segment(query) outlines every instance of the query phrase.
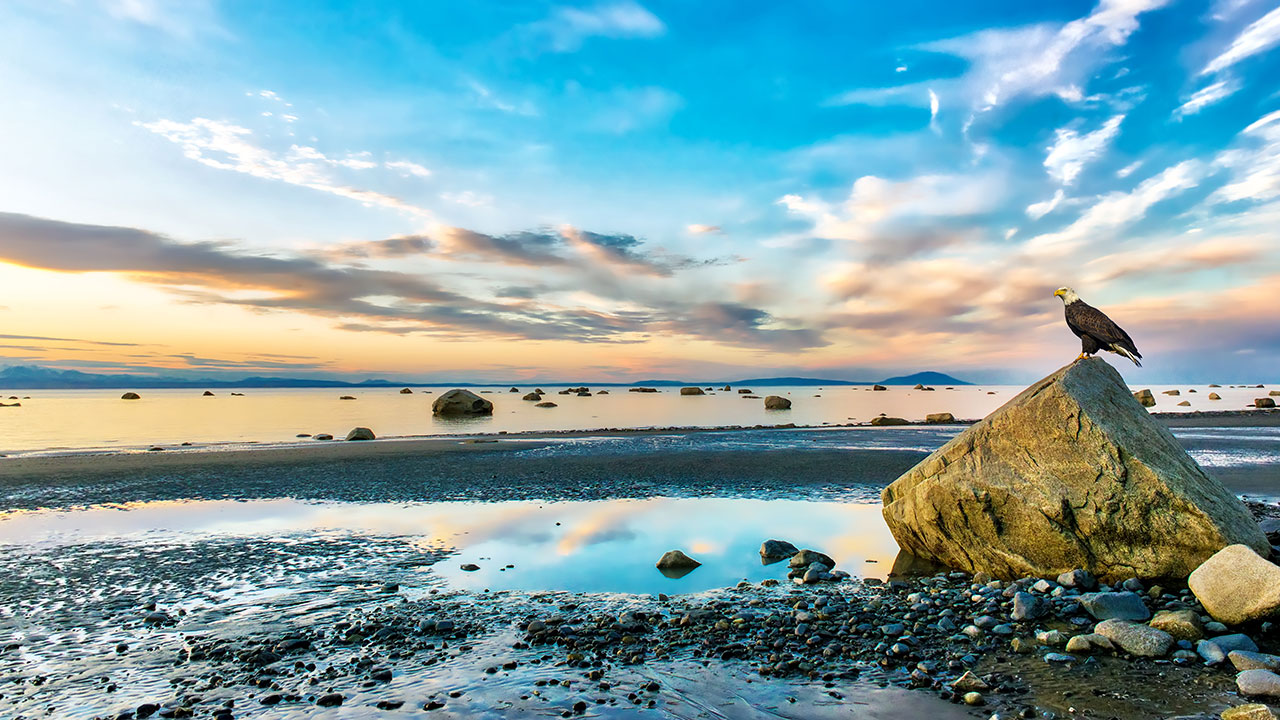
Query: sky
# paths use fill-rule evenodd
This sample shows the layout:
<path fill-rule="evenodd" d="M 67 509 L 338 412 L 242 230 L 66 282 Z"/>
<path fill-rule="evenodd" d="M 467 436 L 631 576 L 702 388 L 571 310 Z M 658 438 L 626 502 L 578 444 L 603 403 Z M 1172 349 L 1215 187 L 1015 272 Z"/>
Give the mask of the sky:
<path fill-rule="evenodd" d="M 0 363 L 108 372 L 499 380 L 729 379 L 783 374 L 858 380 L 932 369 L 983 382 L 1028 382 L 1071 360 L 1080 350 L 1052 290 L 1067 284 L 1129 331 L 1146 360 L 1141 370 L 1109 355 L 1131 382 L 1266 382 L 1280 377 L 1280 6 L 1273 0 L 1045 2 L 537 2 L 253 2 L 234 0 L 11 0 L 0 10 Z"/>

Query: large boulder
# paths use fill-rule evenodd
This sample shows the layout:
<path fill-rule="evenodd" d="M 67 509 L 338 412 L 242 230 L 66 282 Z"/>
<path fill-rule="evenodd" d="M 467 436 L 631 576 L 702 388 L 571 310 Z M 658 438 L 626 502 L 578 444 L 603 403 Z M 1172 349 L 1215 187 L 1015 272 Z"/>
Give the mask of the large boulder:
<path fill-rule="evenodd" d="M 371 429 L 364 427 L 355 427 L 346 436 L 346 441 L 367 441 L 376 439 L 376 436 Z"/>
<path fill-rule="evenodd" d="M 1051 577 L 1078 567 L 1108 581 L 1137 577 L 1184 577 L 1223 546 L 1241 543 L 1265 552 L 1268 542 L 1239 500 L 1203 472 L 1171 435 L 1132 396 L 1118 373 L 1100 357 L 1076 361 L 1038 382 L 938 450 L 882 491 L 883 515 L 898 544 L 909 553 L 972 572 L 985 571 L 1002 578 Z"/>
<path fill-rule="evenodd" d="M 679 393 L 683 396 L 698 396 L 706 394 L 700 387 L 681 387 Z"/>
<path fill-rule="evenodd" d="M 791 400 L 781 396 L 771 395 L 764 398 L 764 405 L 766 410 L 789 410 L 792 405 Z"/>
<path fill-rule="evenodd" d="M 121 397 L 121 399 L 128 400 L 135 400 L 142 399 L 140 395 L 134 392 L 125 392 Z"/>
<path fill-rule="evenodd" d="M 1280 615 L 1280 567 L 1270 562 L 1246 545 L 1233 545 L 1223 549 L 1201 564 L 1188 578 L 1188 585 L 1210 616 L 1223 623 L 1233 625 Z"/>
<path fill-rule="evenodd" d="M 488 400 L 481 397 L 470 391 L 463 389 L 452 389 L 436 398 L 432 405 L 432 411 L 434 415 L 454 416 L 459 415 L 491 415 L 493 411 L 493 404 Z"/>

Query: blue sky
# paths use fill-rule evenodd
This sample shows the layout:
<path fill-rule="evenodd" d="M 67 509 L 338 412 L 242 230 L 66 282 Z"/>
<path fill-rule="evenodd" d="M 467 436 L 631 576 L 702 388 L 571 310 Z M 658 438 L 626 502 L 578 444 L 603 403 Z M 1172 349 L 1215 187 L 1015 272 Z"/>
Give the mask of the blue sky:
<path fill-rule="evenodd" d="M 537 2 L 409 3 L 19 0 L 0 7 L 0 257 L 20 298 L 0 296 L 0 318 L 23 334 L 64 340 L 0 347 L 0 361 L 96 369 L 144 365 L 193 371 L 273 368 L 288 354 L 297 373 L 455 375 L 459 368 L 496 378 L 548 370 L 592 377 L 760 375 L 771 371 L 849 377 L 932 368 L 983 379 L 1026 379 L 1070 359 L 1078 350 L 1051 290 L 1068 283 L 1127 328 L 1148 358 L 1147 379 L 1274 379 L 1280 336 L 1274 308 L 1280 300 L 1280 6 L 1263 0 L 946 3 Z M 139 348 L 131 355 L 102 355 L 105 328 Z"/>

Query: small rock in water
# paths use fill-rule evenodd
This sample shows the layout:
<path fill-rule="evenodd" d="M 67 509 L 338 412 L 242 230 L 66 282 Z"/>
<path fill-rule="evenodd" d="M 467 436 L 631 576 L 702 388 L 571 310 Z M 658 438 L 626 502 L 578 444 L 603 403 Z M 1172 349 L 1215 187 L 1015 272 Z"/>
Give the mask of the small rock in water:
<path fill-rule="evenodd" d="M 1222 720 L 1276 720 L 1276 717 L 1267 705 L 1255 703 L 1233 707 L 1221 712 L 1220 716 Z"/>
<path fill-rule="evenodd" d="M 1168 654 L 1174 643 L 1172 636 L 1165 632 L 1139 623 L 1116 619 L 1108 619 L 1095 626 L 1095 633 L 1104 636 L 1130 654 L 1145 657 L 1162 657 Z"/>
<path fill-rule="evenodd" d="M 1280 696 L 1280 675 L 1265 669 L 1244 670 L 1238 674 L 1236 679 L 1238 691 L 1243 695 L 1275 697 Z"/>
<path fill-rule="evenodd" d="M 958 692 L 984 691 L 989 689 L 989 684 L 970 671 L 966 671 L 964 674 L 951 683 L 951 687 Z"/>
<path fill-rule="evenodd" d="M 672 569 L 695 568 L 702 564 L 679 550 L 672 550 L 665 553 L 655 565 L 660 569 Z"/>
<path fill-rule="evenodd" d="M 835 567 L 836 564 L 834 560 L 824 553 L 808 549 L 804 549 L 795 554 L 791 559 L 789 565 L 793 568 L 798 568 L 807 567 L 815 563 L 820 563 L 830 568 Z"/>
<path fill-rule="evenodd" d="M 466 564 L 462 564 L 460 567 L 461 570 L 469 572 L 473 572 L 478 570 L 481 568 L 477 565 L 472 563 L 468 563 Z"/>
<path fill-rule="evenodd" d="M 1151 614 L 1140 596 L 1133 592 L 1108 592 L 1090 593 L 1080 596 L 1080 603 L 1089 614 L 1098 620 L 1106 620 L 1115 619 L 1131 621 L 1144 621 L 1150 618 Z"/>
<path fill-rule="evenodd" d="M 1164 610 L 1157 612 L 1148 624 L 1152 627 L 1165 631 L 1178 640 L 1196 641 L 1204 637 L 1204 627 L 1197 612 L 1187 609 L 1179 610 Z"/>
<path fill-rule="evenodd" d="M 798 553 L 799 549 L 789 542 L 773 539 L 765 541 L 762 545 L 759 552 L 762 558 L 770 560 L 777 560 L 790 558 Z"/>
<path fill-rule="evenodd" d="M 1069 654 L 1058 653 L 1047 653 L 1043 658 L 1046 662 L 1053 663 L 1066 663 L 1075 662 L 1076 658 Z"/>
<path fill-rule="evenodd" d="M 346 441 L 367 441 L 376 439 L 375 435 L 371 429 L 364 427 L 355 427 L 346 436 Z"/>

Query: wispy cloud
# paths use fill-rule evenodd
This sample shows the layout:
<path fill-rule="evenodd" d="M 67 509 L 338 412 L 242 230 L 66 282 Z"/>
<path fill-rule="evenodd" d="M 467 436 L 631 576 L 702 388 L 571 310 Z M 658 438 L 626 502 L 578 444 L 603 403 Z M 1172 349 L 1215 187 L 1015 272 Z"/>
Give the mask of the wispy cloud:
<path fill-rule="evenodd" d="M 1048 174 L 1063 185 L 1072 185 L 1086 165 L 1101 156 L 1107 147 L 1118 134 L 1120 126 L 1125 116 L 1121 114 L 1109 118 L 1099 129 L 1083 135 L 1071 128 L 1057 129 L 1055 142 L 1050 146 L 1044 164 Z"/>
<path fill-rule="evenodd" d="M 429 210 L 382 192 L 359 188 L 340 182 L 332 173 L 333 168 L 340 167 L 355 170 L 369 169 L 378 165 L 361 155 L 332 158 L 311 147 L 294 145 L 284 152 L 273 151 L 252 141 L 253 133 L 249 129 L 225 122 L 203 118 L 197 118 L 185 123 L 166 119 L 135 124 L 180 146 L 185 156 L 206 166 L 303 187 L 356 201 L 366 205 L 401 211 L 422 218 L 430 219 L 434 216 Z"/>
<path fill-rule="evenodd" d="M 1181 119 L 1187 116 L 1195 114 L 1207 107 L 1224 99 L 1235 93 L 1240 88 L 1239 83 L 1233 80 L 1220 80 L 1195 92 L 1181 105 L 1175 109 L 1173 116 L 1177 119 Z"/>
<path fill-rule="evenodd" d="M 1270 49 L 1280 42 L 1280 8 L 1275 8 L 1244 29 L 1223 52 L 1211 60 L 1201 71 L 1201 75 L 1220 72 L 1250 57 Z"/>
<path fill-rule="evenodd" d="M 666 30 L 664 23 L 655 15 L 637 3 L 624 1 L 600 4 L 588 9 L 563 7 L 555 9 L 549 17 L 544 20 L 526 26 L 525 30 L 539 42 L 544 43 L 547 49 L 559 53 L 578 51 L 587 39 L 594 37 L 615 38 L 651 38 L 661 36 Z"/>
<path fill-rule="evenodd" d="M 1026 215 L 1033 220 L 1037 220 L 1052 212 L 1057 208 L 1064 198 L 1065 195 L 1063 189 L 1057 189 L 1051 199 L 1029 205 L 1026 209 Z"/>

